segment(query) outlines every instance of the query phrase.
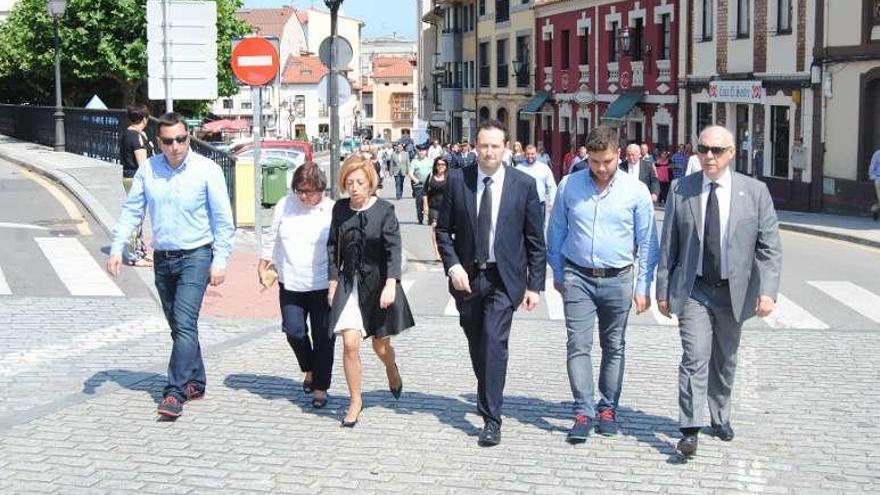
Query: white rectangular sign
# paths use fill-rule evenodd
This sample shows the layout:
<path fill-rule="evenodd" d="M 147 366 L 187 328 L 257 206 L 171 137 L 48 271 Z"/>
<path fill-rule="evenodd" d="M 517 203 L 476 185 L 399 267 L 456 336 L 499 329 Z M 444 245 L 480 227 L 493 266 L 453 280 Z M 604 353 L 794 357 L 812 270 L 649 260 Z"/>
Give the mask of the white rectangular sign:
<path fill-rule="evenodd" d="M 710 101 L 717 102 L 763 104 L 765 101 L 765 92 L 761 81 L 710 81 L 708 91 Z"/>
<path fill-rule="evenodd" d="M 170 71 L 171 97 L 176 100 L 213 100 L 217 98 L 217 53 L 216 2 L 210 1 L 148 0 L 147 5 L 148 94 L 150 99 L 165 99 L 165 43 L 163 18 L 167 18 Z"/>

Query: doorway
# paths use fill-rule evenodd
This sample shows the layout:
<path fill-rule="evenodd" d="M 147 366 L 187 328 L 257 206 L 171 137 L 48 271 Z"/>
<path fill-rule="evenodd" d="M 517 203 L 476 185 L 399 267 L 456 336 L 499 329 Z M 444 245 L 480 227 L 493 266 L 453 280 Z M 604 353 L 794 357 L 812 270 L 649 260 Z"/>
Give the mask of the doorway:
<path fill-rule="evenodd" d="M 736 140 L 736 171 L 750 176 L 750 153 L 752 149 L 749 118 L 749 109 L 750 105 L 744 104 L 738 104 L 736 107 L 736 128 L 735 132 Z"/>

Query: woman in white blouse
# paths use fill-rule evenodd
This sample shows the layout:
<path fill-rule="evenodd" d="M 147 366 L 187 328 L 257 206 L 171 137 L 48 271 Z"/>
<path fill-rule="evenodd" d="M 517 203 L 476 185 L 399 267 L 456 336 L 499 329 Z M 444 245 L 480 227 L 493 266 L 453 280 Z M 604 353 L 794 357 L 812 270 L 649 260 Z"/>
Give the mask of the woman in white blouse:
<path fill-rule="evenodd" d="M 302 385 L 304 393 L 313 393 L 312 406 L 319 409 L 326 405 L 334 354 L 335 335 L 328 330 L 328 271 L 327 244 L 334 202 L 323 195 L 327 181 L 320 168 L 312 162 L 307 162 L 298 168 L 293 175 L 290 194 L 282 198 L 275 206 L 270 234 L 266 236 L 257 272 L 262 275 L 272 263 L 278 274 L 282 323 L 282 328 L 304 374 Z"/>

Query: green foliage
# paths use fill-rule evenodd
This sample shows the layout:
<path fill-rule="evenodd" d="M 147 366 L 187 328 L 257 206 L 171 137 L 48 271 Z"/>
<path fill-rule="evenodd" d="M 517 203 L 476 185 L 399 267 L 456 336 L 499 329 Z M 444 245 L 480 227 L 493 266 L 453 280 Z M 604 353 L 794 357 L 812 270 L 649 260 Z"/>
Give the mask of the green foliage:
<path fill-rule="evenodd" d="M 92 94 L 98 94 L 109 107 L 121 108 L 132 101 L 147 101 L 146 0 L 68 0 L 67 10 L 59 23 L 64 104 L 81 107 Z M 46 11 L 46 0 L 20 0 L 0 29 L 0 101 L 12 103 L 54 104 L 54 50 L 53 21 Z M 217 0 L 218 87 L 220 95 L 234 94 L 238 88 L 233 84 L 230 67 L 231 39 L 249 33 L 249 27 L 234 14 L 242 6 L 242 0 Z M 180 102 L 178 109 L 189 113 L 206 108 L 208 102 Z"/>

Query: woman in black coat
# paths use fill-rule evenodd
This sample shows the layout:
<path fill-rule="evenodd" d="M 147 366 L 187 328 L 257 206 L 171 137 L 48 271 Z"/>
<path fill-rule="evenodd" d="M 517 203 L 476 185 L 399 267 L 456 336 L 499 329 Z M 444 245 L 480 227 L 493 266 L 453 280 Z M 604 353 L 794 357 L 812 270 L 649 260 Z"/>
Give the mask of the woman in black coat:
<path fill-rule="evenodd" d="M 350 197 L 338 200 L 334 206 L 328 242 L 329 276 L 330 326 L 334 333 L 342 334 L 344 346 L 343 365 L 352 403 L 341 425 L 349 428 L 355 426 L 362 408 L 360 347 L 361 339 L 372 337 L 373 350 L 385 366 L 390 392 L 399 399 L 403 385 L 389 337 L 415 325 L 405 295 L 400 286 L 401 266 L 401 240 L 398 222 L 391 204 L 374 196 L 379 180 L 370 160 L 353 154 L 341 167 L 339 189 Z"/>

